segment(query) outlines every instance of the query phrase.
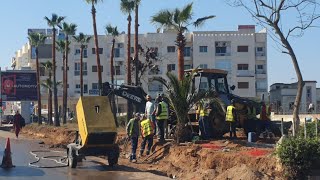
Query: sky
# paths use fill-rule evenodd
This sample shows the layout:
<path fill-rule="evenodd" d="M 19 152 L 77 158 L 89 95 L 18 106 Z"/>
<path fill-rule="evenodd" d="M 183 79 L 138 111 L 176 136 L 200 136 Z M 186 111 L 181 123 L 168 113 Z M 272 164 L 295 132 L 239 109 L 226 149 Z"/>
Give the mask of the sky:
<path fill-rule="evenodd" d="M 44 20 L 44 16 L 51 17 L 52 12 L 65 17 L 67 22 L 78 24 L 78 32 L 82 32 L 86 34 L 93 34 L 92 25 L 91 7 L 83 0 L 11 0 L 9 1 L 2 1 L 0 7 L 0 15 L 2 18 L 2 26 L 0 36 L 0 65 L 2 70 L 10 66 L 11 58 L 14 57 L 16 51 L 22 47 L 27 41 L 27 29 L 32 28 L 48 28 L 46 21 Z M 193 8 L 194 18 L 210 15 L 214 15 L 217 17 L 208 22 L 198 30 L 209 31 L 221 30 L 222 31 L 236 31 L 239 25 L 257 24 L 245 9 L 238 7 L 232 7 L 225 3 L 225 0 L 142 0 L 139 12 L 139 33 L 156 32 L 156 27 L 150 21 L 150 17 L 160 10 L 169 8 L 182 7 L 188 3 L 193 2 Z M 316 73 L 320 71 L 320 50 L 319 46 L 320 38 L 320 28 L 307 29 L 303 37 L 289 39 L 296 54 L 304 80 L 314 80 L 318 82 L 317 87 L 320 87 L 320 76 Z M 268 85 L 275 83 L 292 83 L 297 80 L 291 59 L 288 55 L 281 53 L 272 38 L 268 38 Z M 118 28 L 120 32 L 126 31 L 127 27 L 126 15 L 122 14 L 120 10 L 120 0 L 105 0 L 97 5 L 97 24 L 98 34 L 105 34 L 104 27 L 110 23 Z M 291 25 L 290 23 L 295 21 L 295 15 L 285 16 L 283 21 L 285 25 Z M 256 32 L 263 28 L 258 26 Z M 315 24 L 320 26 L 320 20 Z M 196 30 L 190 27 L 190 31 Z"/>

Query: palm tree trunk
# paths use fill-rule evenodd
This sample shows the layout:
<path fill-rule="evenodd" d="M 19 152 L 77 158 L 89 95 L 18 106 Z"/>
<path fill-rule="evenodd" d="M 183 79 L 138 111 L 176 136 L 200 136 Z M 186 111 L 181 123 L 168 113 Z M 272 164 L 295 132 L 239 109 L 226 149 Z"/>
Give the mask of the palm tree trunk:
<path fill-rule="evenodd" d="M 114 62 L 113 63 L 114 59 L 114 53 L 115 39 L 112 40 L 111 57 L 110 62 L 111 78 L 111 86 L 113 90 L 114 88 L 114 64 L 113 66 Z M 116 125 L 118 126 L 118 123 L 116 113 L 117 113 L 115 101 L 115 96 L 113 92 L 110 97 L 111 98 L 111 102 L 112 110 Z"/>
<path fill-rule="evenodd" d="M 56 30 L 57 29 L 53 28 L 53 32 L 52 39 L 53 39 L 52 44 L 52 55 L 53 73 L 53 87 L 54 105 L 54 112 L 55 126 L 60 126 L 59 116 L 58 111 L 58 104 L 57 89 L 56 72 L 56 55 L 55 51 L 56 43 Z"/>
<path fill-rule="evenodd" d="M 131 85 L 131 57 L 130 55 L 131 51 L 130 53 L 131 47 L 131 16 L 130 13 L 127 19 L 128 21 L 128 33 L 127 56 L 127 84 L 130 85 Z M 127 121 L 129 122 L 130 118 L 131 120 L 132 112 L 132 104 L 128 99 L 127 101 Z"/>
<path fill-rule="evenodd" d="M 84 49 L 83 45 L 81 45 L 80 52 L 80 97 L 84 96 L 83 95 L 83 49 Z"/>
<path fill-rule="evenodd" d="M 296 136 L 299 130 L 300 122 L 299 114 L 299 110 L 301 102 L 303 88 L 305 83 L 304 83 L 303 79 L 299 66 L 295 53 L 290 44 L 283 34 L 281 30 L 276 23 L 273 26 L 275 30 L 276 34 L 278 34 L 282 43 L 288 51 L 288 53 L 290 56 L 295 69 L 298 81 L 297 83 L 298 85 L 297 89 L 297 93 L 294 104 L 293 113 L 293 136 Z"/>
<path fill-rule="evenodd" d="M 99 95 L 101 95 L 102 91 L 102 81 L 101 66 L 99 53 L 98 38 L 96 24 L 96 10 L 93 3 L 95 2 L 93 0 L 92 2 L 92 13 L 93 25 L 94 35 L 95 47 L 96 59 L 97 63 L 98 79 Z"/>
<path fill-rule="evenodd" d="M 183 79 L 184 73 L 184 49 L 186 44 L 186 40 L 183 34 L 181 33 L 183 32 L 179 32 L 177 35 L 176 44 L 178 47 L 178 79 L 181 80 Z"/>
<path fill-rule="evenodd" d="M 138 60 L 139 56 L 138 58 L 138 31 L 139 27 L 138 16 L 138 11 L 139 13 L 138 8 L 139 8 L 138 3 L 136 3 L 135 8 L 135 38 L 134 49 L 135 65 L 135 84 L 137 87 L 140 83 L 140 81 L 138 77 L 139 71 L 138 64 L 139 66 Z"/>
<path fill-rule="evenodd" d="M 49 88 L 48 103 L 48 116 L 49 124 L 51 125 L 53 124 L 52 117 L 52 110 L 53 112 L 52 105 L 52 83 L 50 88 Z M 51 82 L 52 77 L 51 70 L 49 72 L 49 78 Z"/>
<path fill-rule="evenodd" d="M 68 70 L 68 35 L 66 35 L 66 37 L 65 42 L 66 40 L 65 47 L 65 53 L 64 57 L 65 55 L 64 62 L 64 75 L 63 79 L 64 83 L 62 84 L 64 84 L 63 89 L 63 124 L 66 124 L 67 105 L 68 89 L 68 72 L 67 74 Z"/>
<path fill-rule="evenodd" d="M 36 58 L 36 65 L 37 81 L 37 88 L 38 104 L 38 124 L 40 125 L 42 124 L 41 113 L 41 100 L 40 85 L 40 70 L 39 66 L 38 51 L 38 47 L 35 48 Z"/>

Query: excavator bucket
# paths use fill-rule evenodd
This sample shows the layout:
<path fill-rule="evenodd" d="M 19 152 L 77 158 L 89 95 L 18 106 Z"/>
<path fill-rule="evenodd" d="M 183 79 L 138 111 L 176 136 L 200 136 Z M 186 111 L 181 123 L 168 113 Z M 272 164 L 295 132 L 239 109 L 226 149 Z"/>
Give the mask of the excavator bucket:
<path fill-rule="evenodd" d="M 107 96 L 88 96 L 86 97 L 81 97 L 78 102 L 76 108 L 78 124 L 79 129 L 79 133 L 81 140 L 81 144 L 83 148 L 97 147 L 97 146 L 101 147 L 105 146 L 106 147 L 115 144 L 117 133 L 116 125 L 111 109 L 109 99 Z"/>

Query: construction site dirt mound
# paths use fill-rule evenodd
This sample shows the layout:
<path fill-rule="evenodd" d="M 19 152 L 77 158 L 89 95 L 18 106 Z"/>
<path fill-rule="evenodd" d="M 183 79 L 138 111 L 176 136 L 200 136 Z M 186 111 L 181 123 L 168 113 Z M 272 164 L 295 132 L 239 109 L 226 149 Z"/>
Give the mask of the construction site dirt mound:
<path fill-rule="evenodd" d="M 221 140 L 207 141 L 192 143 L 183 143 L 178 145 L 173 142 L 169 141 L 165 143 L 160 143 L 155 139 L 151 154 L 147 156 L 138 157 L 138 163 L 130 163 L 128 158 L 130 154 L 131 148 L 130 142 L 126 136 L 125 129 L 118 129 L 118 136 L 117 141 L 121 150 L 119 164 L 125 167 L 130 167 L 144 171 L 179 179 L 267 179 L 282 179 L 282 173 L 279 169 L 276 159 L 273 155 L 274 149 L 269 147 L 264 148 L 247 146 L 246 140 Z M 65 147 L 75 139 L 75 133 L 76 127 L 69 126 L 63 127 L 42 126 L 34 125 L 27 125 L 22 131 L 25 136 L 29 136 L 42 141 L 50 147 Z M 141 141 L 139 138 L 139 145 L 137 149 L 137 153 L 139 152 Z"/>

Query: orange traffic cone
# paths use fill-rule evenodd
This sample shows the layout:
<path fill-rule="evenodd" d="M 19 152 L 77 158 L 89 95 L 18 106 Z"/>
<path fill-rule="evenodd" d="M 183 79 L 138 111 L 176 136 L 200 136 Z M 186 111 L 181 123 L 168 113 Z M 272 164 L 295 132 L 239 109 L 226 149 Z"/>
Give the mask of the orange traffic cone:
<path fill-rule="evenodd" d="M 10 140 L 11 139 L 7 138 L 6 146 L 4 152 L 3 158 L 1 166 L 3 168 L 11 168 L 15 166 L 12 163 L 11 151 L 10 144 Z"/>

